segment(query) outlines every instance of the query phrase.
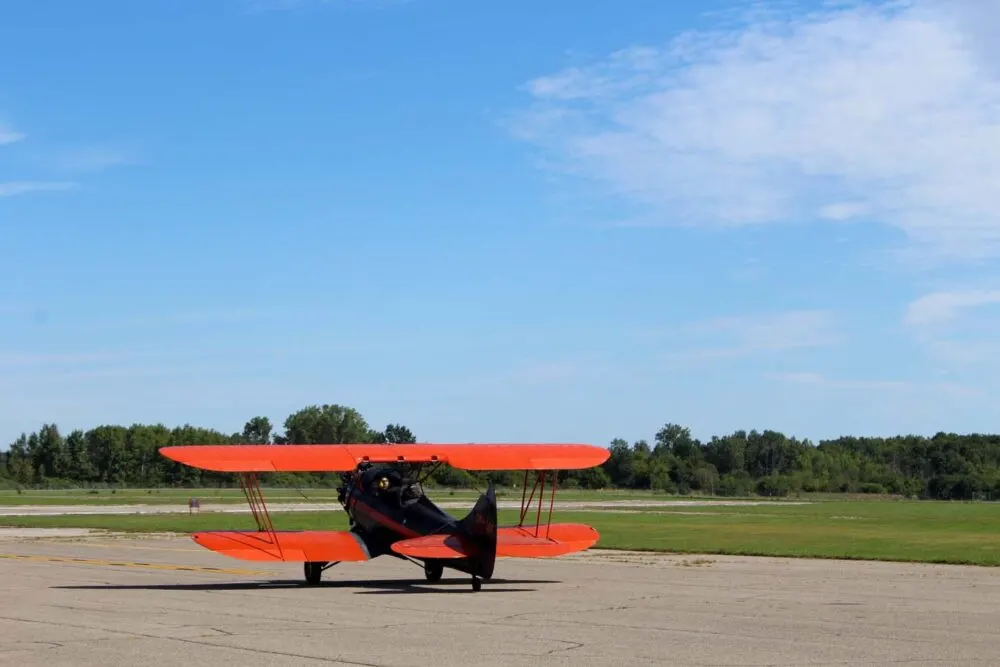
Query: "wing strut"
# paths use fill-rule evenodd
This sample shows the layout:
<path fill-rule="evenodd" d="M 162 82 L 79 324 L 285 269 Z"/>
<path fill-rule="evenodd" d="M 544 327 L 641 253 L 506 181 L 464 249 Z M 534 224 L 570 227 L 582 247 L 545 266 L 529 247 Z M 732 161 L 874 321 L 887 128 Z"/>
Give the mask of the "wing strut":
<path fill-rule="evenodd" d="M 522 496 L 519 522 L 516 527 L 523 527 L 525 518 L 533 503 L 536 491 L 540 490 L 538 498 L 538 505 L 536 515 L 535 537 L 540 537 L 540 521 L 542 506 L 544 500 L 546 479 L 550 471 L 546 470 L 538 471 L 530 496 L 527 494 L 528 470 L 525 470 L 522 491 Z M 551 489 L 547 524 L 545 534 L 548 539 L 551 526 L 551 520 L 558 477 L 557 471 L 552 470 Z"/>
<path fill-rule="evenodd" d="M 241 488 L 248 502 L 259 532 L 266 532 L 268 537 L 267 543 L 277 547 L 279 560 L 284 560 L 284 556 L 280 541 L 277 538 L 270 515 L 263 497 L 259 484 L 257 474 L 253 472 L 240 472 L 238 476 Z"/>

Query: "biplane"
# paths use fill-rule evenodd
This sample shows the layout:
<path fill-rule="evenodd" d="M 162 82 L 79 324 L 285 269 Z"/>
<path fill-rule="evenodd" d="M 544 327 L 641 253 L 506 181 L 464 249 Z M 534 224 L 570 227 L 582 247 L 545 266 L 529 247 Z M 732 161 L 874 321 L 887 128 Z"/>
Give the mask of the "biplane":
<path fill-rule="evenodd" d="M 427 581 L 439 581 L 446 567 L 469 575 L 475 592 L 493 575 L 497 557 L 550 558 L 584 550 L 596 543 L 600 534 L 588 524 L 551 523 L 559 470 L 585 469 L 602 464 L 611 454 L 606 448 L 581 444 L 339 444 L 335 445 L 191 445 L 160 448 L 160 454 L 185 465 L 211 471 L 237 473 L 258 530 L 194 532 L 193 541 L 212 551 L 242 560 L 303 562 L 305 583 L 318 586 L 325 570 L 341 562 L 366 561 L 384 555 L 405 559 L 423 567 Z M 261 491 L 258 475 L 273 472 L 334 472 L 342 473 L 337 497 L 348 517 L 350 530 L 275 530 Z M 515 525 L 498 528 L 496 495 L 492 481 L 466 516 L 458 520 L 442 510 L 423 493 L 423 482 L 442 464 L 469 471 L 524 470 L 519 522 Z M 541 520 L 547 481 L 551 486 L 546 521 Z M 537 492 L 537 507 L 531 519 Z"/>

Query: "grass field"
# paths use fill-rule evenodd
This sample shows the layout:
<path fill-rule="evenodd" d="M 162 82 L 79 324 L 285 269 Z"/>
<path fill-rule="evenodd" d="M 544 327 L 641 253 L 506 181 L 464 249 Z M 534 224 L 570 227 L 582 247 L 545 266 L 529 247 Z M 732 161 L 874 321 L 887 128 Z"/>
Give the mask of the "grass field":
<path fill-rule="evenodd" d="M 592 524 L 602 535 L 597 547 L 689 553 L 864 559 L 1000 566 L 1000 505 L 991 503 L 848 500 L 827 500 L 803 505 L 775 501 L 755 506 L 715 505 L 635 510 L 557 511 L 552 520 Z M 205 512 L 198 514 L 52 516 L 48 517 L 0 517 L 0 525 L 28 527 L 78 527 L 147 532 L 183 532 L 218 529 L 253 529 L 250 515 Z M 330 513 L 281 512 L 272 514 L 277 529 L 346 529 L 346 517 L 342 512 Z M 517 512 L 500 510 L 501 524 L 517 523 Z M 593 499 L 596 494 L 580 492 L 581 498 Z"/>

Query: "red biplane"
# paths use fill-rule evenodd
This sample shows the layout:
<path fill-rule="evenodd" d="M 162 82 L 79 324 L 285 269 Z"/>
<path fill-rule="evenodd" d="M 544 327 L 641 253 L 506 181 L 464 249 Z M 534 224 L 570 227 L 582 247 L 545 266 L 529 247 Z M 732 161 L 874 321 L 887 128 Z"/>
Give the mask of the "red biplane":
<path fill-rule="evenodd" d="M 496 557 L 550 558 L 584 550 L 596 543 L 600 535 L 589 525 L 551 522 L 558 471 L 598 466 L 609 458 L 610 451 L 593 445 L 565 444 L 344 444 L 340 445 L 264 445 L 176 446 L 159 449 L 161 454 L 180 463 L 205 470 L 237 473 L 257 525 L 257 531 L 218 531 L 194 533 L 193 539 L 203 547 L 234 558 L 261 561 L 303 562 L 307 585 L 319 584 L 324 569 L 343 561 L 366 561 L 384 554 L 402 558 L 422 565 L 428 582 L 440 580 L 445 566 L 471 575 L 473 591 L 492 576 Z M 343 474 L 337 497 L 348 515 L 350 530 L 279 531 L 274 528 L 258 482 L 260 472 L 314 472 L 337 471 Z M 492 481 L 466 517 L 457 520 L 437 507 L 423 492 L 422 483 L 442 463 L 463 470 L 524 470 L 524 481 L 518 525 L 498 528 L 495 492 Z M 546 522 L 541 522 L 543 499 L 548 479 L 552 485 Z M 533 523 L 528 515 L 537 494 L 537 507 Z M 528 484 L 531 471 L 535 473 L 529 496 Z M 426 464 L 432 468 L 420 477 Z"/>

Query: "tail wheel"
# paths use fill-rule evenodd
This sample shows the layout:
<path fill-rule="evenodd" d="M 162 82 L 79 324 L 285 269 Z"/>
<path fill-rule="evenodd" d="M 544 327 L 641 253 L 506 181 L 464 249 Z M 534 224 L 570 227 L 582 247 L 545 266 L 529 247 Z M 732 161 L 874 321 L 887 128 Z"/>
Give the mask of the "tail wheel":
<path fill-rule="evenodd" d="M 439 563 L 426 562 L 424 566 L 425 574 L 426 579 L 430 582 L 436 582 L 440 580 L 443 574 L 443 565 Z"/>
<path fill-rule="evenodd" d="M 473 577 L 472 582 L 472 587 L 473 591 L 480 591 L 482 586 L 482 580 L 477 577 Z"/>
<path fill-rule="evenodd" d="M 304 572 L 307 585 L 314 586 L 318 585 L 321 581 L 322 575 L 324 569 L 324 563 L 320 562 L 306 562 L 304 565 Z"/>

